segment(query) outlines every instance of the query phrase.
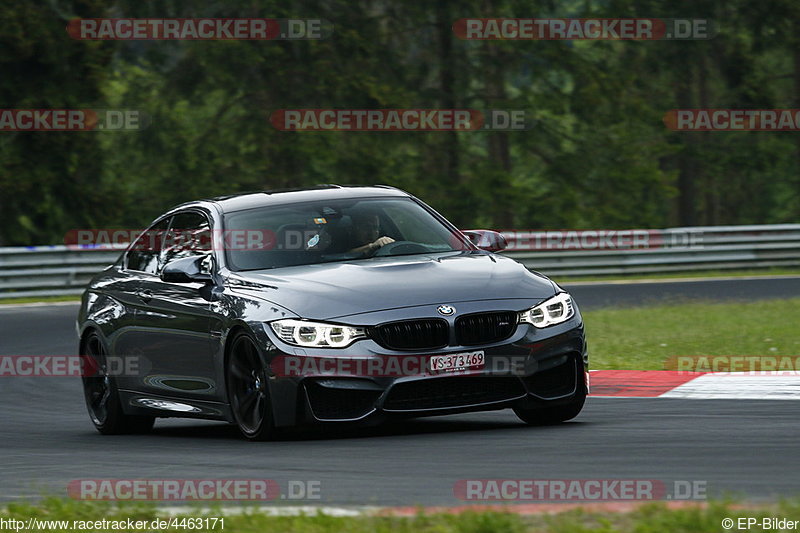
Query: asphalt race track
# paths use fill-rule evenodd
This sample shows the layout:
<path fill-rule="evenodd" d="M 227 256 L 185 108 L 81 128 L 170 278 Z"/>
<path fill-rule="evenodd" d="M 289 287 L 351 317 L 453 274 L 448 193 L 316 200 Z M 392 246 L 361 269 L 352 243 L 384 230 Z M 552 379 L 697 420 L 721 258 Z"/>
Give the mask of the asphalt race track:
<path fill-rule="evenodd" d="M 722 301 L 729 302 L 800 297 L 800 277 L 794 276 L 772 278 L 727 279 L 711 280 L 698 279 L 691 281 L 677 280 L 654 282 L 616 283 L 578 283 L 574 285 L 564 284 L 564 288 L 574 296 L 580 308 L 586 310 L 599 308 L 659 304 L 678 304 L 693 301 Z"/>
<path fill-rule="evenodd" d="M 283 490 L 289 481 L 320 481 L 321 500 L 294 503 L 326 505 L 458 505 L 452 487 L 460 479 L 631 479 L 701 481 L 705 481 L 709 495 L 733 494 L 756 500 L 800 494 L 800 464 L 797 458 L 798 404 L 794 401 L 771 401 L 590 398 L 580 417 L 558 427 L 530 428 L 520 423 L 511 411 L 504 411 L 413 420 L 388 427 L 288 434 L 279 442 L 251 443 L 241 440 L 232 425 L 198 421 L 157 421 L 153 435 L 104 437 L 95 432 L 85 412 L 79 380 L 70 378 L 0 378 L 0 499 L 4 501 L 37 497 L 45 493 L 64 496 L 69 480 L 90 478 L 275 479 Z M 619 285 L 583 285 L 568 287 L 583 308 L 691 299 L 742 300 L 800 296 L 800 278 Z M 77 304 L 0 308 L 0 355 L 75 354 L 74 320 Z"/>

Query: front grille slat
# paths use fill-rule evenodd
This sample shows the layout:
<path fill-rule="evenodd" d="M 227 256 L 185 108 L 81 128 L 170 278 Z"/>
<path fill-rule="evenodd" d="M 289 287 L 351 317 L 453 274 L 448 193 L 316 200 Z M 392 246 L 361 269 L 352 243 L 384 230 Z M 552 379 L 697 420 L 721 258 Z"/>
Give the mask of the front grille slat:
<path fill-rule="evenodd" d="M 371 329 L 371 337 L 383 347 L 395 350 L 425 350 L 443 348 L 449 344 L 449 325 L 444 319 L 416 319 L 379 325 Z M 455 322 L 456 344 L 466 346 L 488 344 L 501 341 L 511 336 L 516 329 L 518 313 L 506 311 L 498 312 L 476 313 L 458 317 Z"/>
<path fill-rule="evenodd" d="M 371 328 L 370 333 L 372 337 L 377 343 L 386 348 L 396 350 L 416 350 L 437 349 L 447 346 L 449 338 L 449 328 L 447 322 L 441 319 L 422 319 L 384 324 Z"/>
<path fill-rule="evenodd" d="M 486 344 L 501 341 L 511 336 L 516 328 L 517 322 L 517 312 L 496 312 L 464 315 L 456 319 L 456 337 L 459 344 L 464 346 Z"/>

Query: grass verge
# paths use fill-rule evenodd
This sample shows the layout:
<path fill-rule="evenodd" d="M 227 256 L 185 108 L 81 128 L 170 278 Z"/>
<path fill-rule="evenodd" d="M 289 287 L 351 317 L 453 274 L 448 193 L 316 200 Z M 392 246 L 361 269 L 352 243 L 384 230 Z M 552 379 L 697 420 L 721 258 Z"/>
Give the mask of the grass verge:
<path fill-rule="evenodd" d="M 81 299 L 80 295 L 65 295 L 67 296 L 38 297 L 12 298 L 4 299 L 0 299 L 0 305 L 7 304 L 17 304 L 38 303 L 61 302 L 69 302 L 80 303 Z"/>
<path fill-rule="evenodd" d="M 707 506 L 669 510 L 663 503 L 648 504 L 626 513 L 592 512 L 578 509 L 551 515 L 520 515 L 502 512 L 466 512 L 459 514 L 425 514 L 421 512 L 411 517 L 371 516 L 337 517 L 321 514 L 310 516 L 271 516 L 254 510 L 241 515 L 224 516 L 224 524 L 217 523 L 214 529 L 204 527 L 197 531 L 224 531 L 228 533 L 261 533 L 265 531 L 296 533 L 375 532 L 432 533 L 487 533 L 491 532 L 508 533 L 539 532 L 566 533 L 603 532 L 607 533 L 718 532 L 727 530 L 721 525 L 724 519 L 755 518 L 759 524 L 748 531 L 766 531 L 771 529 L 759 527 L 764 518 L 778 517 L 793 520 L 800 520 L 800 499 L 795 498 L 777 503 L 743 507 L 726 502 L 712 502 Z M 115 505 L 50 498 L 34 505 L 12 503 L 6 510 L 0 511 L 0 518 L 20 520 L 27 523 L 29 519 L 68 521 L 61 524 L 39 524 L 37 531 L 98 531 L 93 528 L 82 527 L 79 521 L 112 520 L 118 521 L 137 520 L 151 522 L 161 516 L 154 505 L 136 504 Z M 199 511 L 186 513 L 191 518 L 223 516 L 220 510 Z M 186 528 L 159 528 L 160 531 L 182 531 Z M 128 532 L 144 530 L 123 527 L 115 530 Z"/>
<path fill-rule="evenodd" d="M 670 356 L 721 355 L 775 356 L 800 354 L 800 298 L 739 303 L 689 303 L 685 304 L 596 310 L 584 312 L 591 369 L 664 369 L 664 363 Z"/>

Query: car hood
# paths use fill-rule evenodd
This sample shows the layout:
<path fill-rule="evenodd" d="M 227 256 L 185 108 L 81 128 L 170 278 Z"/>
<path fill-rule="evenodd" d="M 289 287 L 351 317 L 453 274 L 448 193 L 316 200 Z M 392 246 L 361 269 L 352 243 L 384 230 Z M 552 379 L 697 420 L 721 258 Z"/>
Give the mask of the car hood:
<path fill-rule="evenodd" d="M 481 300 L 510 299 L 543 299 L 555 294 L 554 284 L 542 276 L 532 273 L 515 261 L 501 255 L 464 252 L 453 255 L 422 255 L 376 258 L 357 261 L 309 265 L 233 273 L 229 279 L 229 286 L 280 305 L 304 318 L 322 320 L 328 320 L 363 313 L 414 306 Z"/>

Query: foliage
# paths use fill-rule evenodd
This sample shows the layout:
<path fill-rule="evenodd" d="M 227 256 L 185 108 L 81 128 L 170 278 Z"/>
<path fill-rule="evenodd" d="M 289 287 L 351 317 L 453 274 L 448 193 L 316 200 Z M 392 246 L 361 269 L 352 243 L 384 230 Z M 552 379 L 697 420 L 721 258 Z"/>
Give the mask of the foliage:
<path fill-rule="evenodd" d="M 142 132 L 0 133 L 0 245 L 59 243 L 68 229 L 88 227 L 141 227 L 168 207 L 187 200 L 242 191 L 330 183 L 395 185 L 419 196 L 462 227 L 523 228 L 604 227 L 663 227 L 674 225 L 796 222 L 800 217 L 800 141 L 796 133 L 675 133 L 661 122 L 666 110 L 681 107 L 796 108 L 800 83 L 800 5 L 788 0 L 749 1 L 629 0 L 596 1 L 442 0 L 429 4 L 378 0 L 228 1 L 44 0 L 36 2 L 5 2 L 0 9 L 0 98 L 4 108 L 117 107 L 141 109 L 153 119 Z M 450 29 L 456 18 L 492 16 L 543 17 L 709 17 L 717 21 L 718 36 L 706 41 L 463 41 Z M 228 17 L 323 18 L 335 24 L 332 37 L 314 41 L 77 41 L 63 30 L 68 19 L 76 17 Z M 506 132 L 281 132 L 268 121 L 275 110 L 301 108 L 449 108 L 524 109 L 535 123 L 529 130 Z"/>

